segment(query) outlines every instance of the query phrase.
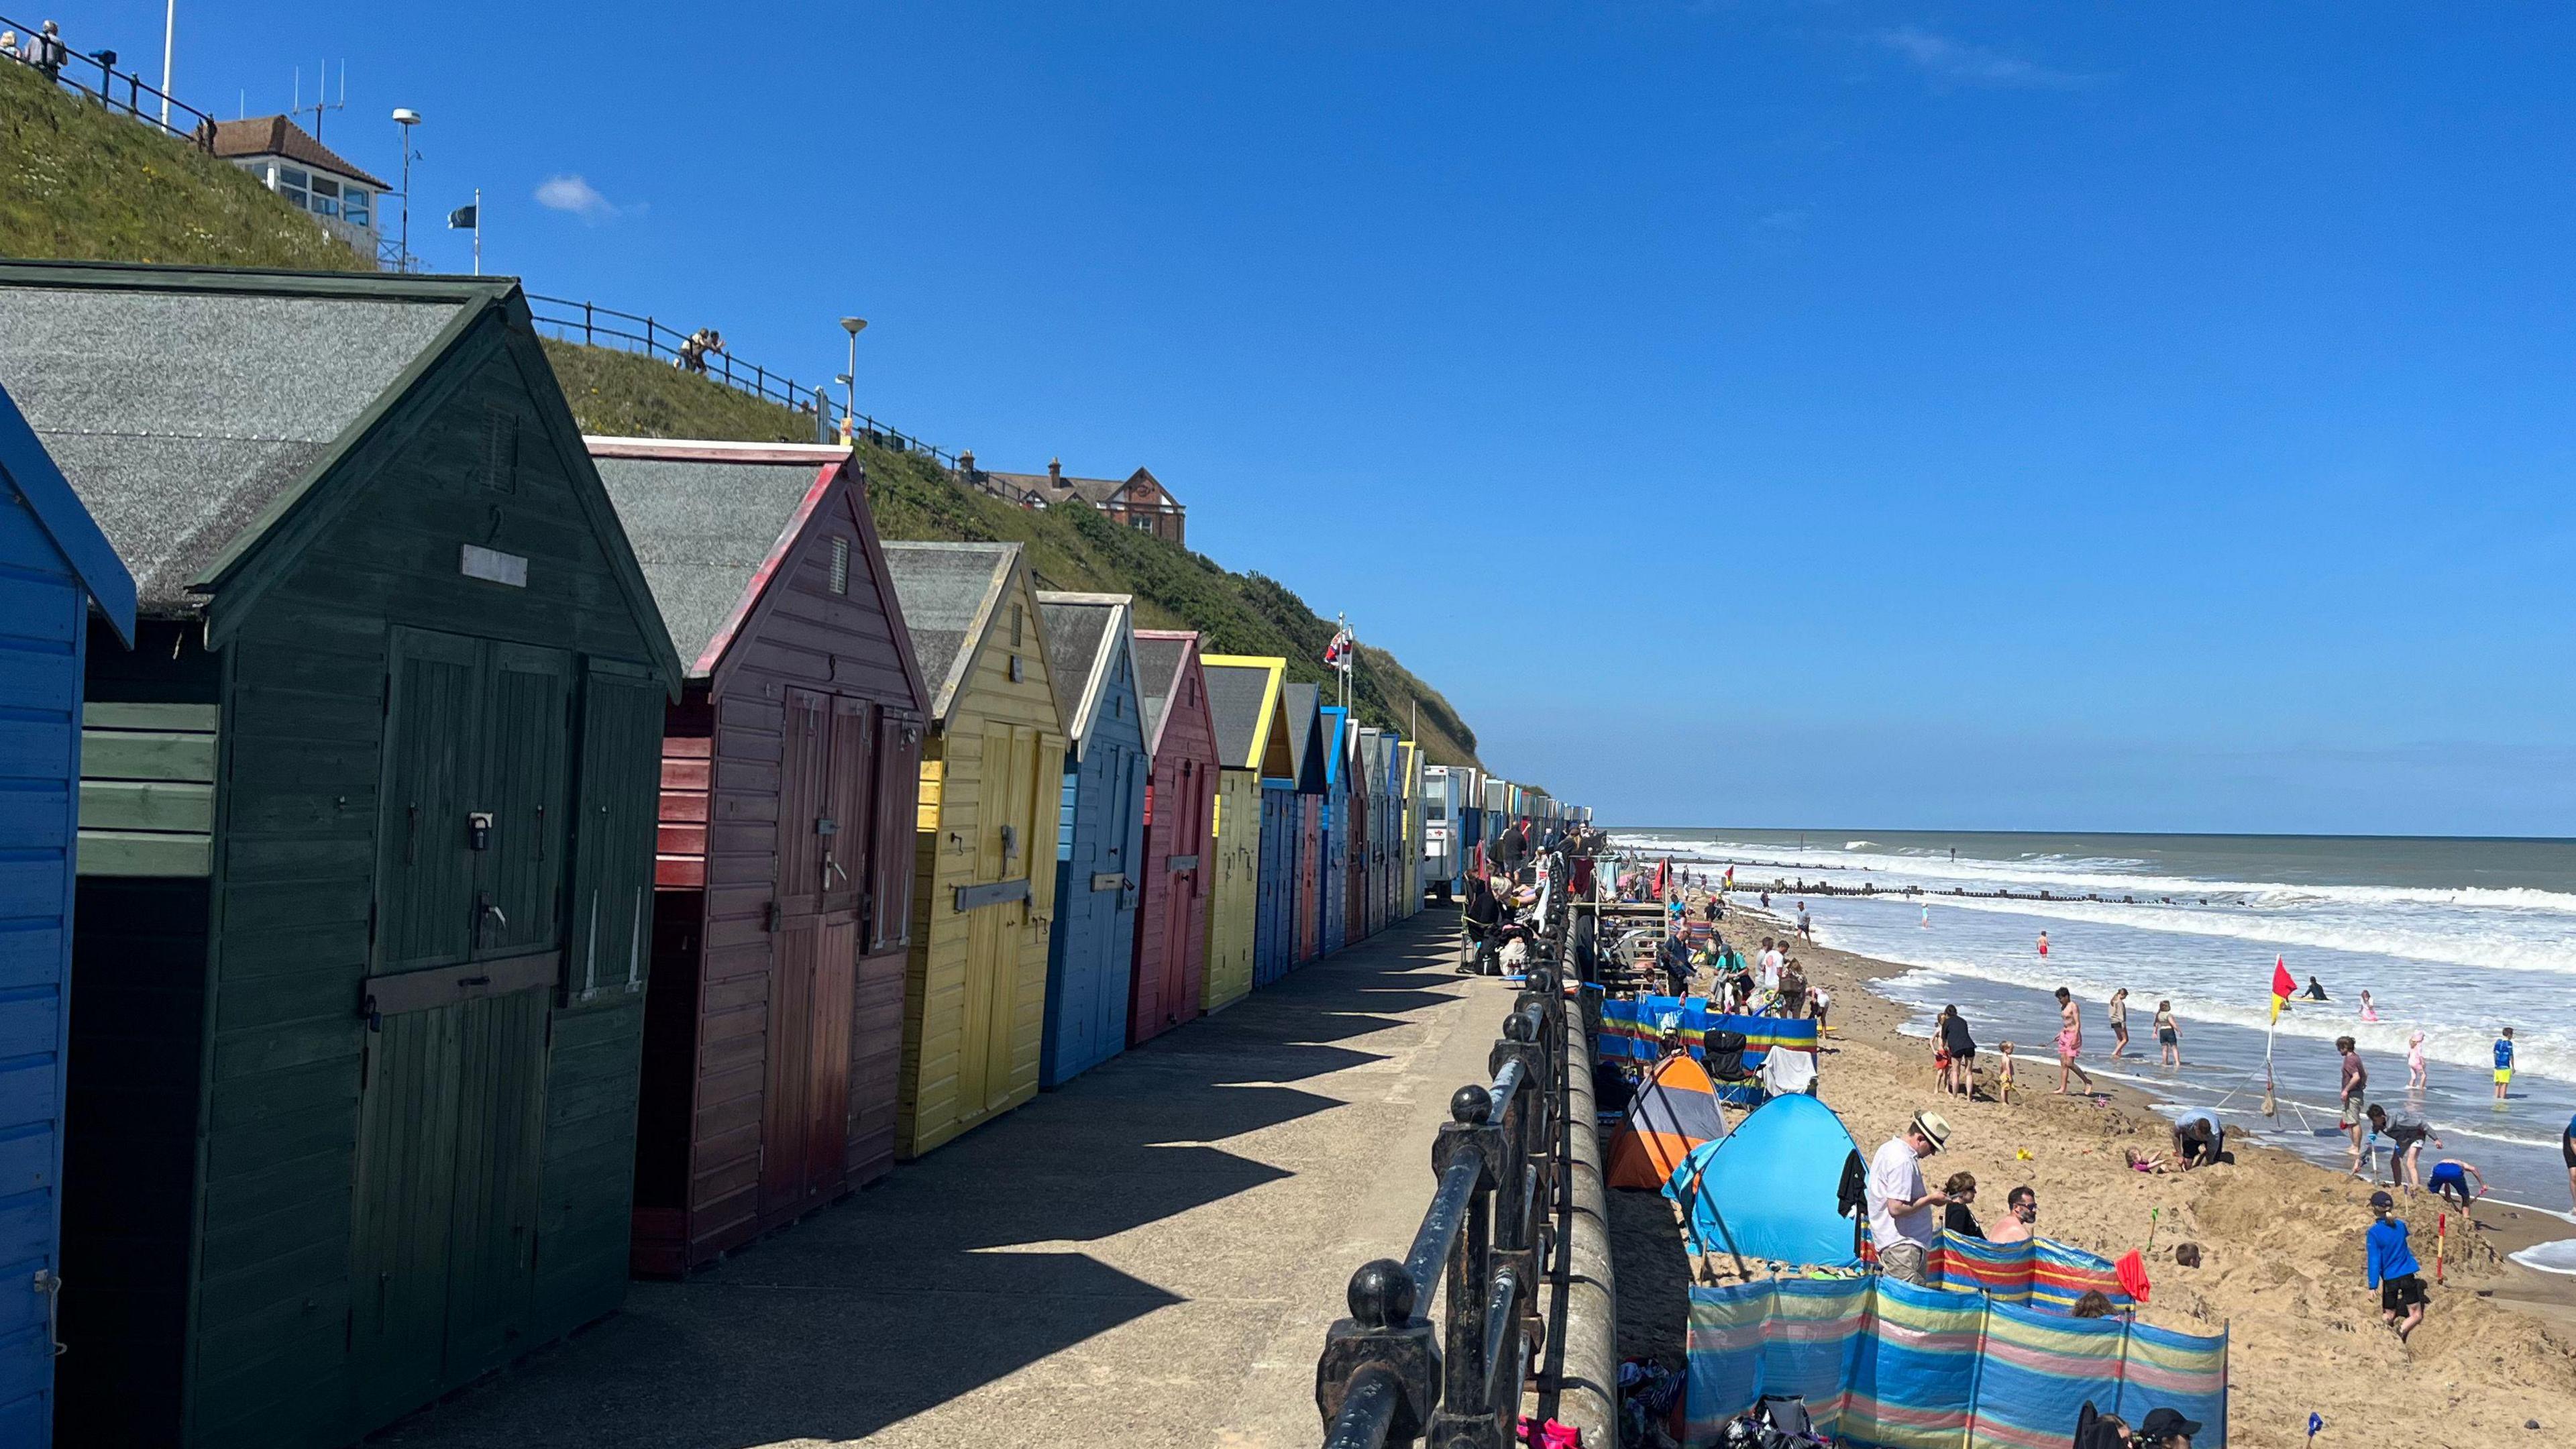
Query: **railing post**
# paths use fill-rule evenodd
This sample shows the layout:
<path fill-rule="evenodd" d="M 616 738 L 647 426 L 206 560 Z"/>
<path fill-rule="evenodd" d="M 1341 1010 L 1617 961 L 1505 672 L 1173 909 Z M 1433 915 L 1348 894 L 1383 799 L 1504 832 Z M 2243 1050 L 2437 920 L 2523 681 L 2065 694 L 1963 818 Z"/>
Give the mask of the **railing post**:
<path fill-rule="evenodd" d="M 1507 1187 L 1511 1179 L 1500 1171 L 1505 1134 L 1492 1119 L 1493 1096 L 1486 1088 L 1472 1084 L 1459 1088 L 1450 1101 L 1451 1121 L 1442 1125 L 1433 1145 L 1434 1179 L 1443 1175 L 1462 1151 L 1473 1147 L 1486 1165 L 1469 1203 L 1465 1227 L 1448 1258 L 1442 1340 L 1446 1366 L 1443 1404 L 1430 1423 L 1432 1449 L 1502 1449 L 1506 1441 L 1494 1436 L 1495 1415 L 1486 1390 L 1490 1348 L 1486 1341 L 1485 1302 L 1493 1264 L 1492 1240 L 1498 1187 Z"/>
<path fill-rule="evenodd" d="M 1326 1427 L 1326 1449 L 1376 1449 L 1379 1445 L 1409 1446 L 1419 1442 L 1432 1417 L 1440 1392 L 1440 1353 L 1430 1323 L 1415 1317 L 1416 1288 L 1403 1265 L 1383 1258 L 1364 1265 L 1352 1275 L 1345 1298 L 1351 1315 L 1331 1326 L 1318 1366 L 1317 1403 Z"/>

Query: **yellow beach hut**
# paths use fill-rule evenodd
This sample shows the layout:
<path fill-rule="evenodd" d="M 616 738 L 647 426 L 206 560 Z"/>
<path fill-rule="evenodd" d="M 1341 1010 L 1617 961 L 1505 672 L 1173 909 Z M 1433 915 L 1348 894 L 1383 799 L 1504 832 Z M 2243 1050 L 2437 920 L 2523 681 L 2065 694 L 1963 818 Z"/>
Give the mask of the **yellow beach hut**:
<path fill-rule="evenodd" d="M 1211 843 L 1216 859 L 1208 921 L 1204 1008 L 1211 1012 L 1249 993 L 1253 986 L 1261 867 L 1263 779 L 1293 774 L 1283 697 L 1285 658 L 1210 654 L 1201 658 L 1217 736 L 1220 776 Z"/>
<path fill-rule="evenodd" d="M 896 1154 L 911 1159 L 1034 1097 L 1039 1085 L 1050 920 L 1054 910 L 1056 827 L 1066 745 L 1065 713 L 1051 677 L 1031 575 L 1018 544 L 887 542 L 884 556 L 922 677 L 931 692 L 931 727 L 921 767 L 911 941 L 906 967 Z"/>

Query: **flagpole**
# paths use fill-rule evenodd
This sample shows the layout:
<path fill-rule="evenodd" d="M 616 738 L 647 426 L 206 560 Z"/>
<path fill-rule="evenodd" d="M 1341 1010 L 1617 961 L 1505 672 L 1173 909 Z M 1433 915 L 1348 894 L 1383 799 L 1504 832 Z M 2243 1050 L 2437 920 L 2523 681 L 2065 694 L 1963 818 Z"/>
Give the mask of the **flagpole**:
<path fill-rule="evenodd" d="M 480 277 L 481 271 L 480 187 L 474 189 L 474 275 Z"/>

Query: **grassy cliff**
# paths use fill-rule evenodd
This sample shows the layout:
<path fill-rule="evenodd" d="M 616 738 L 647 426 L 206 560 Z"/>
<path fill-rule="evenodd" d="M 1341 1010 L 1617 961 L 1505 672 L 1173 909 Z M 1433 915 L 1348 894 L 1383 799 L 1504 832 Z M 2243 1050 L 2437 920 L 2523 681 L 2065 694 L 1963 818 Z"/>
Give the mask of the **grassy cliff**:
<path fill-rule="evenodd" d="M 368 270 L 372 265 L 244 172 L 158 130 L 59 89 L 25 66 L 0 61 L 0 255 L 28 258 L 132 261 L 329 270 Z"/>
<path fill-rule="evenodd" d="M 1286 587 L 1262 574 L 1229 572 L 1208 558 L 1132 529 L 1119 528 L 1091 509 L 1024 510 L 965 487 L 921 455 L 862 447 L 879 526 L 890 539 L 1020 541 L 1045 587 L 1134 594 L 1143 626 L 1199 629 L 1211 652 L 1285 656 L 1291 678 L 1332 687 L 1321 658 L 1334 628 Z M 812 417 L 768 404 L 638 354 L 549 341 L 547 350 L 585 432 L 628 435 L 812 442 L 816 428 Z M 1425 744 L 1431 763 L 1479 764 L 1474 734 L 1440 694 L 1383 651 L 1363 645 L 1354 677 L 1362 721 L 1396 728 Z"/>

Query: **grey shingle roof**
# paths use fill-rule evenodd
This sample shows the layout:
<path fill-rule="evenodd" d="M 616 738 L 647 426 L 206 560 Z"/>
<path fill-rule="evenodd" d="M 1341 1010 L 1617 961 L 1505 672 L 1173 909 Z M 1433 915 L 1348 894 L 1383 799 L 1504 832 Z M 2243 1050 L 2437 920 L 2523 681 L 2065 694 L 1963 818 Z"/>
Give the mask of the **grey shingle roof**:
<path fill-rule="evenodd" d="M 342 435 L 468 305 L 462 301 L 0 284 L 0 378 L 133 574 L 142 606 L 165 613 L 203 604 L 188 588 L 266 508 L 340 448 Z"/>
<path fill-rule="evenodd" d="M 1110 660 L 1114 658 L 1122 636 L 1118 624 L 1123 611 L 1131 607 L 1131 596 L 1040 591 L 1037 595 L 1052 683 L 1074 712 L 1067 729 L 1078 746 L 1085 740 Z"/>
<path fill-rule="evenodd" d="M 1287 719 L 1289 749 L 1300 789 L 1321 788 L 1321 744 L 1317 737 L 1320 687 L 1311 683 L 1288 682 L 1283 687 L 1283 705 Z"/>
<path fill-rule="evenodd" d="M 1225 767 L 1241 769 L 1256 765 L 1250 755 L 1262 721 L 1262 707 L 1266 700 L 1270 670 L 1248 666 L 1203 664 L 1203 672 L 1216 731 L 1220 763 Z"/>
<path fill-rule="evenodd" d="M 1188 646 L 1187 639 L 1139 635 L 1134 645 L 1146 738 L 1150 747 L 1158 741 L 1165 713 L 1178 682 L 1179 670 Z"/>
<path fill-rule="evenodd" d="M 932 714 L 944 721 L 955 698 L 959 671 L 971 657 L 970 641 L 983 627 L 1019 555 L 1017 543 L 956 543 L 886 542 L 883 547 L 889 573 L 924 681 L 932 692 Z"/>
<path fill-rule="evenodd" d="M 600 457 L 594 459 L 681 658 L 702 674 L 706 648 L 735 607 L 817 479 L 820 463 L 769 463 Z"/>

